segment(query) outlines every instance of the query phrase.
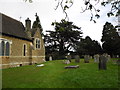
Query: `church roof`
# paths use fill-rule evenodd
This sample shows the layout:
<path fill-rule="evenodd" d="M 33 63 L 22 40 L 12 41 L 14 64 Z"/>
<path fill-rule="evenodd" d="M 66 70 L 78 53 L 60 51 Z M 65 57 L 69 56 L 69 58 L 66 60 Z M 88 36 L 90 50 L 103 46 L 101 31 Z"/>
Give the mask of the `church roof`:
<path fill-rule="evenodd" d="M 10 36 L 22 39 L 31 41 L 32 40 L 28 37 L 26 31 L 25 33 L 25 28 L 23 24 L 21 24 L 23 23 L 12 18 L 0 13 L 0 17 L 1 17 L 0 21 L 0 25 L 2 22 L 2 30 L 0 30 L 0 34 L 1 33 L 4 35 Z"/>
<path fill-rule="evenodd" d="M 34 35 L 37 30 L 37 28 L 33 28 L 31 31 L 31 36 L 34 37 Z"/>
<path fill-rule="evenodd" d="M 41 34 L 40 28 L 32 28 L 31 31 L 31 35 L 33 38 L 37 30 L 39 30 L 40 31 L 40 35 Z"/>

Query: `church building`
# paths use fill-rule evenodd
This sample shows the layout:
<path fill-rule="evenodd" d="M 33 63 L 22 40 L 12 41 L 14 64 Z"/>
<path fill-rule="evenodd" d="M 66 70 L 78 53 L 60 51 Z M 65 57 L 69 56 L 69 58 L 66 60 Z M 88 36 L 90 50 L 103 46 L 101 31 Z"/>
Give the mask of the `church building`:
<path fill-rule="evenodd" d="M 31 28 L 31 21 L 28 17 L 25 21 L 25 27 L 22 23 L 22 22 L 16 20 L 8 16 L 1 13 L 0 14 L 0 69 L 15 67 L 23 66 L 26 65 L 30 65 L 34 64 L 41 63 L 45 62 L 45 49 L 44 42 L 42 38 L 42 32 L 41 28 L 35 27 L 37 28 Z"/>

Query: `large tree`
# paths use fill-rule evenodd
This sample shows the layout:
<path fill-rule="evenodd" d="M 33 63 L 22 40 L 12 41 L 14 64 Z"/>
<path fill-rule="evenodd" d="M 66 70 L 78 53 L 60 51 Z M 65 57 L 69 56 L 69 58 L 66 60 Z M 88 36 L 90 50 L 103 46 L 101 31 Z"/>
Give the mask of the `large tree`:
<path fill-rule="evenodd" d="M 75 46 L 77 54 L 84 55 L 86 54 L 94 56 L 92 55 L 96 54 L 100 54 L 102 51 L 101 45 L 97 42 L 99 41 L 92 40 L 89 36 L 86 36 L 85 39 L 81 39 L 80 43 L 79 41 L 78 43 L 76 47 Z"/>
<path fill-rule="evenodd" d="M 116 54 L 120 55 L 120 38 L 117 32 L 116 26 L 115 28 L 111 23 L 107 22 L 106 22 L 103 28 L 102 37 L 101 41 L 103 42 L 102 48 L 103 46 L 104 52 L 105 52 L 111 55 L 116 55 Z"/>
<path fill-rule="evenodd" d="M 55 27 L 55 31 L 46 31 L 50 33 L 46 35 L 45 36 L 45 42 L 46 50 L 49 50 L 47 51 L 51 53 L 54 52 L 58 52 L 59 55 L 64 55 L 70 51 L 70 50 L 74 50 L 74 47 L 78 41 L 80 41 L 81 36 L 82 32 L 81 33 L 81 28 L 73 24 L 73 22 L 66 21 L 63 19 L 62 18 L 61 22 L 55 22 L 51 24 Z"/>

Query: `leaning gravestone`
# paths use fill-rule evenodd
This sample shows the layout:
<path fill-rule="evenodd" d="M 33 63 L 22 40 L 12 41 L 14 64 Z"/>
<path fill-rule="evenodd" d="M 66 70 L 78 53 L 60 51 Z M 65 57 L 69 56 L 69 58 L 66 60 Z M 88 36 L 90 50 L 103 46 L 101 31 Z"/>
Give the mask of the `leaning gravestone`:
<path fill-rule="evenodd" d="M 75 62 L 78 63 L 80 62 L 80 58 L 79 55 L 76 55 L 75 58 Z"/>
<path fill-rule="evenodd" d="M 90 60 L 89 55 L 85 55 L 84 58 L 84 63 L 89 63 L 89 58 Z"/>
<path fill-rule="evenodd" d="M 103 55 L 101 55 L 99 59 L 99 62 L 98 67 L 99 65 L 99 70 L 106 70 L 107 68 L 106 64 L 107 60 L 107 57 Z"/>

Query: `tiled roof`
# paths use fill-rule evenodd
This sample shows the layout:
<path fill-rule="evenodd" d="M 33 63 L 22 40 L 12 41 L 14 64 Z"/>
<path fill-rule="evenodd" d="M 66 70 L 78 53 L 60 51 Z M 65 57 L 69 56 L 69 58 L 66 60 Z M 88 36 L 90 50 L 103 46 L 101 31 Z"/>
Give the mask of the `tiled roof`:
<path fill-rule="evenodd" d="M 1 34 L 12 36 L 18 38 L 27 40 L 31 40 L 27 35 L 25 31 L 25 27 L 23 26 L 22 22 L 16 20 L 12 18 L 0 13 L 0 15 L 2 18 L 1 20 L 0 18 L 0 23 L 2 23 L 2 32 L 0 29 L 0 33 L 3 33 Z"/>

